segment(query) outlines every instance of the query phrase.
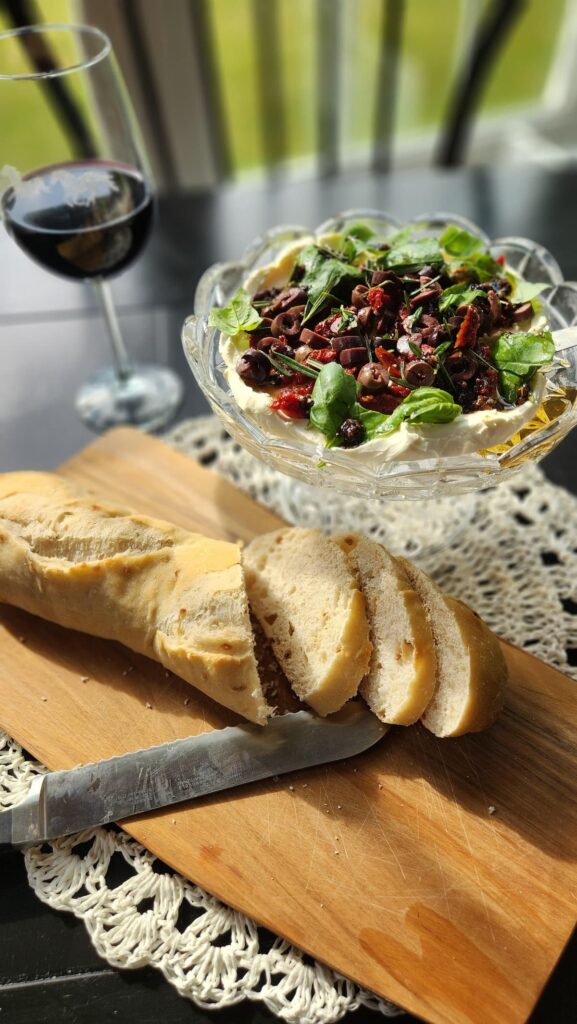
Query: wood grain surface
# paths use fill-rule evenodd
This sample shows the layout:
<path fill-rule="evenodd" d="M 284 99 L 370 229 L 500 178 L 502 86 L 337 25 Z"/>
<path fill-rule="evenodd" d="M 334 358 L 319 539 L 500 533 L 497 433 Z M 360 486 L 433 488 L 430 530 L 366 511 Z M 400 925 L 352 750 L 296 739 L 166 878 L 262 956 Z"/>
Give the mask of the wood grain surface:
<path fill-rule="evenodd" d="M 503 645 L 513 679 L 505 711 L 491 731 L 455 740 L 438 740 L 420 727 L 392 729 L 376 748 L 348 762 L 312 769 L 129 820 L 122 827 L 175 869 L 332 967 L 429 1021 L 441 1024 L 514 1024 L 526 1020 L 575 923 L 577 887 L 577 692 L 574 682 L 513 647 Z M 59 769 L 233 723 L 236 718 L 155 664 L 117 645 L 62 629 L 4 605 L 0 611 L 0 725 L 50 768 Z M 101 499 L 126 505 L 217 537 L 246 539 L 277 526 L 279 520 L 215 475 L 149 437 L 122 428 L 102 438 L 62 467 L 63 474 L 92 489 Z"/>

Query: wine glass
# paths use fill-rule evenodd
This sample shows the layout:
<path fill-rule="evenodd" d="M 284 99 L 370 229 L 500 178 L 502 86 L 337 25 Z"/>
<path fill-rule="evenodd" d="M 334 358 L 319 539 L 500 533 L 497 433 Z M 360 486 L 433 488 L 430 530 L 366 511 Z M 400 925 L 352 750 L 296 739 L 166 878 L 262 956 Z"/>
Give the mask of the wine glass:
<path fill-rule="evenodd" d="M 150 430 L 159 428 L 171 420 L 183 396 L 182 382 L 170 368 L 130 362 L 122 337 L 108 280 L 121 272 L 138 257 L 150 234 L 155 204 L 153 183 L 132 107 L 108 37 L 94 26 L 47 24 L 0 32 L 0 96 L 6 116 L 2 118 L 3 152 L 14 166 L 6 168 L 0 204 L 6 228 L 23 251 L 43 267 L 67 278 L 91 282 L 99 299 L 110 338 L 114 365 L 100 370 L 82 386 L 76 398 L 76 407 L 83 422 L 96 432 L 127 422 Z"/>

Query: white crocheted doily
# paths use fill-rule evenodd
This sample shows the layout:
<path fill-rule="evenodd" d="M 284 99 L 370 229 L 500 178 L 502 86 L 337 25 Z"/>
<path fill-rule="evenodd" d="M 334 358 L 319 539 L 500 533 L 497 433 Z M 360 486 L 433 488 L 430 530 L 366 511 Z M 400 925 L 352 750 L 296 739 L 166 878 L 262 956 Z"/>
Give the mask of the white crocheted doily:
<path fill-rule="evenodd" d="M 25 854 L 29 882 L 39 898 L 53 908 L 73 913 L 83 921 L 98 952 L 112 965 L 121 968 L 155 966 L 180 993 L 203 1007 L 224 1008 L 247 998 L 263 1003 L 283 1020 L 300 1024 L 330 1024 L 362 1005 L 392 1017 L 402 1012 L 302 954 L 165 867 L 136 842 L 118 830 L 99 828 L 31 850 Z M 446 590 L 473 606 L 498 634 L 577 678 L 577 499 L 549 483 L 537 466 L 526 466 L 516 477 L 475 498 L 473 521 L 471 503 L 451 504 L 462 512 L 453 517 L 451 546 L 421 558 L 422 564 Z M 181 423 L 166 439 L 174 446 L 214 469 L 281 514 L 294 510 L 305 519 L 314 513 L 314 500 L 309 506 L 303 489 L 287 488 L 279 476 L 237 447 L 212 416 Z M 434 510 L 416 502 L 372 506 L 335 499 L 331 499 L 334 526 L 368 532 L 378 539 L 386 539 L 413 556 L 439 544 Z M 24 797 L 34 775 L 43 769 L 25 757 L 18 745 L 0 732 L 0 809 L 12 806 Z M 461 533 L 454 529 L 462 519 Z"/>

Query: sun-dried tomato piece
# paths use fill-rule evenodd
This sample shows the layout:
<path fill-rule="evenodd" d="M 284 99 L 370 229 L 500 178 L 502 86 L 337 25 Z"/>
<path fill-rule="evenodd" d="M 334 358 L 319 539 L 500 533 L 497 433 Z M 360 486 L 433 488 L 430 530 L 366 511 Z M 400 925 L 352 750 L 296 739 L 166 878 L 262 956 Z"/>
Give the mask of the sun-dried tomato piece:
<path fill-rule="evenodd" d="M 313 383 L 302 385 L 287 387 L 281 389 L 271 404 L 271 408 L 293 419 L 307 419 L 311 404 L 311 394 L 313 387 Z"/>
<path fill-rule="evenodd" d="M 388 368 L 392 366 L 396 363 L 398 356 L 394 351 L 387 350 L 382 346 L 376 346 L 374 351 L 376 357 L 380 363 Z"/>
<path fill-rule="evenodd" d="M 358 399 L 359 404 L 368 410 L 387 414 L 391 414 L 400 403 L 402 398 L 388 391 L 375 394 L 361 394 Z"/>
<path fill-rule="evenodd" d="M 475 306 L 471 304 L 469 304 L 464 319 L 458 331 L 455 342 L 455 349 L 468 348 L 474 347 L 477 337 L 480 321 L 479 313 Z"/>
<path fill-rule="evenodd" d="M 411 389 L 397 383 L 390 381 L 389 386 L 389 391 L 394 395 L 404 398 L 411 393 Z"/>
<path fill-rule="evenodd" d="M 316 349 L 311 352 L 310 358 L 312 358 L 318 362 L 326 364 L 337 359 L 337 353 L 331 346 L 326 348 Z"/>
<path fill-rule="evenodd" d="M 378 313 L 382 311 L 384 307 L 390 305 L 393 297 L 382 288 L 378 287 L 374 287 L 369 289 L 366 295 L 366 300 L 373 310 Z"/>

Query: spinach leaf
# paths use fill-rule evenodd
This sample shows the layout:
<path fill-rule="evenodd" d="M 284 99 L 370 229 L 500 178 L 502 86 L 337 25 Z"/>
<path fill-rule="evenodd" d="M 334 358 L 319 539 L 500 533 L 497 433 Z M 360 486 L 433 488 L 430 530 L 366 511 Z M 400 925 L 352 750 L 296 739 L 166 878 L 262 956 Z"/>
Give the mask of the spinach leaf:
<path fill-rule="evenodd" d="M 257 310 L 253 307 L 249 293 L 240 287 L 230 300 L 229 304 L 223 307 L 213 307 L 209 313 L 208 323 L 210 327 L 215 327 L 223 333 L 233 337 L 242 331 L 249 331 L 258 327 L 261 322 L 261 318 Z"/>
<path fill-rule="evenodd" d="M 456 284 L 445 288 L 439 299 L 439 312 L 445 312 L 452 308 L 456 308 L 461 305 L 467 305 L 473 302 L 477 298 L 481 297 L 486 298 L 486 293 L 480 289 L 464 284 Z"/>
<path fill-rule="evenodd" d="M 440 264 L 444 261 L 437 239 L 430 236 L 412 241 L 408 240 L 393 243 L 390 249 L 382 254 L 377 261 L 379 266 L 387 269 L 408 266 L 420 266 L 430 264 Z"/>
<path fill-rule="evenodd" d="M 325 435 L 329 441 L 334 441 L 341 424 L 351 415 L 351 411 L 356 402 L 357 386 L 355 379 L 352 375 L 346 373 L 338 363 L 333 362 L 323 365 L 318 375 L 312 393 L 312 406 L 310 414 L 310 422 Z"/>
<path fill-rule="evenodd" d="M 500 336 L 495 345 L 492 355 L 494 364 L 499 371 L 499 388 L 506 401 L 515 403 L 520 386 L 529 382 L 538 368 L 551 362 L 555 353 L 555 345 L 551 332 L 545 331 L 540 334 L 522 333 L 506 333 Z"/>
<path fill-rule="evenodd" d="M 399 406 L 387 417 L 385 423 L 375 429 L 374 437 L 384 436 L 398 429 L 402 422 L 421 423 L 443 423 L 450 422 L 463 412 L 461 406 L 455 403 L 452 396 L 447 392 L 441 389 L 432 387 L 421 387 L 416 389 L 403 399 Z"/>

